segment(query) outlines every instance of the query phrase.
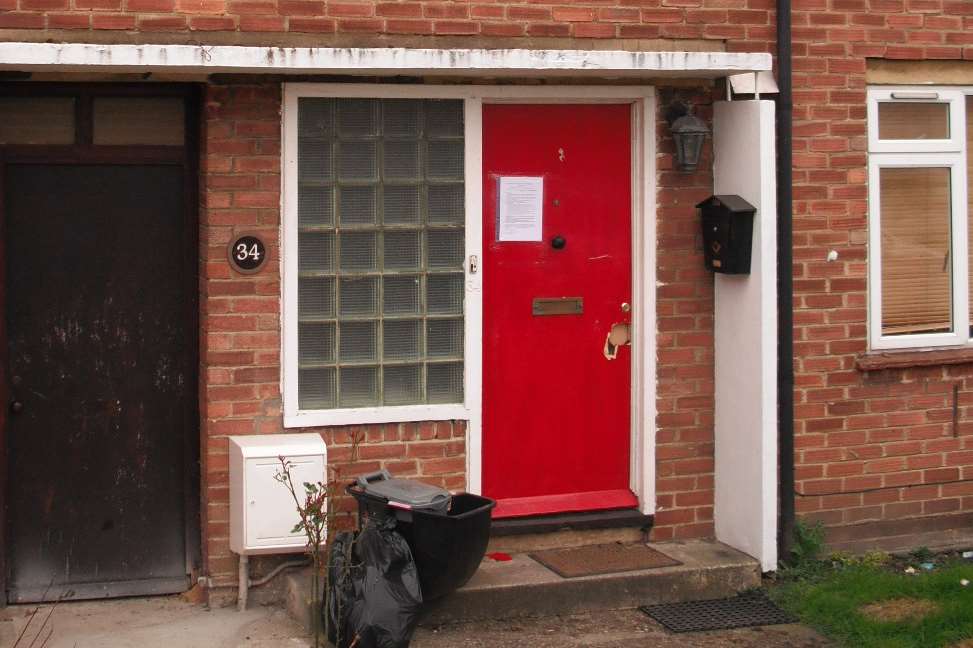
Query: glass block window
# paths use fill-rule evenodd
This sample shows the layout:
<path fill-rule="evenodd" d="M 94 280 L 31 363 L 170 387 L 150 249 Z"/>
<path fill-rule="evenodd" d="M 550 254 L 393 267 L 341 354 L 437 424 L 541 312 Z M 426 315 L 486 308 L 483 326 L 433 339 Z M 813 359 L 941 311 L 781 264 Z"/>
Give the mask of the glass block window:
<path fill-rule="evenodd" d="M 464 360 L 464 175 L 463 102 L 454 100 L 300 98 L 298 114 L 298 399 L 300 409 L 325 409 L 463 402 Z"/>

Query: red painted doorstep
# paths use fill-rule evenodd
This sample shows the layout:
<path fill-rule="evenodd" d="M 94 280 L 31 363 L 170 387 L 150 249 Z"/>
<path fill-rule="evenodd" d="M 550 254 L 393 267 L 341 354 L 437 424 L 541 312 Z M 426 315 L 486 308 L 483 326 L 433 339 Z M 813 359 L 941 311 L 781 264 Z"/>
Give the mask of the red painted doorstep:
<path fill-rule="evenodd" d="M 635 507 L 639 504 L 637 498 L 631 491 L 623 489 L 541 496 L 499 499 L 492 515 L 494 519 L 510 518 L 559 513 L 581 512 Z"/>

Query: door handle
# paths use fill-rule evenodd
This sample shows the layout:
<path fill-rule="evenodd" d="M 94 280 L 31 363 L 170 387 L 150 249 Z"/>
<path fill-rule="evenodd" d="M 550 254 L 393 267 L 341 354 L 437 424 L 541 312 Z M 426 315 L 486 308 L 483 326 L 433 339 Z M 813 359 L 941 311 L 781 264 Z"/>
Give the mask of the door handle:
<path fill-rule="evenodd" d="M 16 400 L 12 400 L 9 407 L 10 408 L 10 412 L 14 414 L 18 414 L 22 412 L 23 408 L 23 402 Z"/>

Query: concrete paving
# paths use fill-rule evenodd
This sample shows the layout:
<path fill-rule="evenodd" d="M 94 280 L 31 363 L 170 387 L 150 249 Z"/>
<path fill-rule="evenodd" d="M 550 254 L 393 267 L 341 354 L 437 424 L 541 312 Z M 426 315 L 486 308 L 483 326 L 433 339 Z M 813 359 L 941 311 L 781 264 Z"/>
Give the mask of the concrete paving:
<path fill-rule="evenodd" d="M 717 542 L 689 542 L 652 545 L 682 563 L 678 566 L 565 580 L 523 553 L 514 553 L 511 561 L 486 560 L 468 585 L 428 610 L 412 644 L 414 648 L 484 647 L 501 648 L 520 646 L 543 648 L 659 646 L 665 648 L 744 646 L 809 648 L 828 645 L 800 625 L 674 636 L 632 608 L 640 604 L 723 597 L 760 584 L 759 567 L 753 559 Z M 177 597 L 167 597 L 58 604 L 38 640 L 31 643 L 51 607 L 42 605 L 17 648 L 41 648 L 49 626 L 54 631 L 45 648 L 305 648 L 312 645 L 304 629 L 307 622 L 307 574 L 293 573 L 285 577 L 292 612 L 304 611 L 303 623 L 297 623 L 281 607 L 254 605 L 242 614 L 232 607 L 210 609 Z M 12 648 L 35 607 L 15 606 L 0 610 L 0 648 Z"/>
<path fill-rule="evenodd" d="M 49 628 L 54 631 L 44 648 L 305 648 L 312 644 L 301 628 L 280 607 L 257 607 L 240 614 L 235 608 L 211 609 L 184 601 L 179 597 L 155 597 L 148 598 L 66 603 L 58 604 L 45 628 L 41 629 L 44 617 L 50 610 L 50 606 L 41 606 L 17 648 L 40 648 Z M 36 606 L 12 606 L 0 611 L 0 648 L 13 648 Z M 37 638 L 37 630 L 41 630 L 41 637 Z"/>
<path fill-rule="evenodd" d="M 152 598 L 60 604 L 52 614 L 50 626 L 55 630 L 47 648 L 310 648 L 312 642 L 281 608 L 259 607 L 240 614 L 235 608 L 210 609 L 188 603 L 177 597 Z M 636 610 L 618 610 L 574 615 L 515 620 L 485 620 L 459 623 L 433 624 L 426 622 L 417 630 L 411 648 L 602 648 L 786 648 L 825 648 L 832 645 L 810 630 L 797 624 L 705 633 L 672 634 Z M 0 611 L 0 648 L 11 648 L 34 607 L 16 606 Z M 29 632 L 17 648 L 27 648 L 36 635 Z M 38 618 L 51 608 L 43 606 L 31 626 L 40 628 Z M 43 636 L 32 645 L 36 648 L 41 646 Z"/>
<path fill-rule="evenodd" d="M 565 616 L 543 617 L 533 619 L 480 621 L 420 627 L 410 648 L 686 648 L 831 648 L 832 644 L 810 629 L 799 625 L 784 625 L 698 633 L 673 634 L 637 610 L 618 610 Z"/>

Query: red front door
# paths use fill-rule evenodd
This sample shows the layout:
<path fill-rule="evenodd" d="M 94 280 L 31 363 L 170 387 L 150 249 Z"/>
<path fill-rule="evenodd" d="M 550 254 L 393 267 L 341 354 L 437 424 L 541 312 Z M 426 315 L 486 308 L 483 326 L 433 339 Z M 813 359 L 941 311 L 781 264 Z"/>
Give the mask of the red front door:
<path fill-rule="evenodd" d="M 620 346 L 614 360 L 605 356 L 606 338 L 613 324 L 630 321 L 631 285 L 631 106 L 605 104 L 515 105 L 485 105 L 483 111 L 484 234 L 483 493 L 498 500 L 495 518 L 628 507 L 638 504 L 629 487 L 631 376 L 630 347 Z M 539 192 L 540 214 L 530 203 Z"/>

